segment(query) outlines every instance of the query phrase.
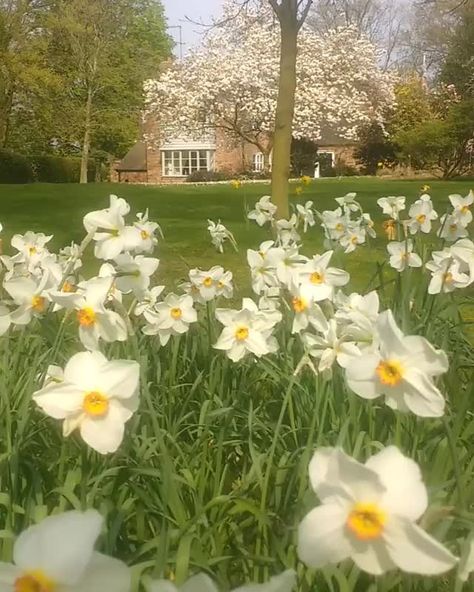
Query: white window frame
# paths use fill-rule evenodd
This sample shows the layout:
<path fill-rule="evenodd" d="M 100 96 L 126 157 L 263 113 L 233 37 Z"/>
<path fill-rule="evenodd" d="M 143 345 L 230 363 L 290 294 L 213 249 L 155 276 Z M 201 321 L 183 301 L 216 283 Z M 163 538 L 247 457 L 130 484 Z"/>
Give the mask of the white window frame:
<path fill-rule="evenodd" d="M 333 169 L 336 163 L 336 154 L 334 151 L 321 149 L 322 150 L 318 150 L 317 154 L 320 155 L 330 155 L 331 157 L 331 166 Z"/>
<path fill-rule="evenodd" d="M 265 161 L 264 156 L 262 152 L 257 152 L 252 155 L 252 164 L 253 172 L 264 172 L 265 165 Z"/>
<path fill-rule="evenodd" d="M 162 166 L 162 177 L 174 177 L 185 178 L 194 172 L 201 170 L 209 172 L 214 170 L 215 154 L 215 150 L 197 148 L 197 149 L 161 150 Z M 201 159 L 202 153 L 205 153 L 206 163 L 205 167 L 201 167 Z M 187 161 L 189 170 L 185 171 L 183 162 Z M 193 166 L 193 160 L 195 164 Z"/>

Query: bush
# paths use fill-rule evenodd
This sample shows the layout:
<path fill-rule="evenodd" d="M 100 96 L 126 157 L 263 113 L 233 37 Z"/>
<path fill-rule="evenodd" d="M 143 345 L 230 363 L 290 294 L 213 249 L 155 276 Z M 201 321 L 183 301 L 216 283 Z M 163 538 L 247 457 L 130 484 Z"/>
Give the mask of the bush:
<path fill-rule="evenodd" d="M 247 180 L 267 180 L 271 179 L 271 172 L 258 171 L 254 171 L 253 170 L 249 171 L 246 171 L 239 175 L 239 178 Z"/>
<path fill-rule="evenodd" d="M 49 183 L 75 183 L 79 182 L 81 161 L 80 157 L 71 157 L 48 155 L 41 155 L 37 156 L 31 156 L 30 158 L 35 174 L 35 181 Z M 88 167 L 88 181 L 93 182 L 95 179 L 95 171 L 96 167 L 94 161 L 89 160 Z"/>
<path fill-rule="evenodd" d="M 16 183 L 14 184 L 30 183 L 34 181 L 34 171 L 28 159 L 21 155 L 2 150 L 0 150 L 0 183 Z"/>
<path fill-rule="evenodd" d="M 337 176 L 357 176 L 359 173 L 358 169 L 355 167 L 342 162 L 340 163 L 336 162 L 336 164 L 333 168 L 336 177 Z"/>
<path fill-rule="evenodd" d="M 192 173 L 187 177 L 186 181 L 191 183 L 206 182 L 212 182 L 230 180 L 236 176 L 228 173 L 215 171 L 208 171 L 200 170 Z"/>

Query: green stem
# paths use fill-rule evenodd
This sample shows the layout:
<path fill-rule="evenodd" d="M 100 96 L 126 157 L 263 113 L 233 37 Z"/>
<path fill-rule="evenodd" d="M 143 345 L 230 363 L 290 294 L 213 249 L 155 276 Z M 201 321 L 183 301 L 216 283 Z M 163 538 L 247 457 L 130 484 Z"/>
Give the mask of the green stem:
<path fill-rule="evenodd" d="M 452 460 L 453 467 L 457 488 L 458 500 L 462 510 L 466 510 L 467 506 L 464 494 L 462 479 L 462 474 L 456 449 L 455 439 L 447 418 L 444 415 L 442 419 L 446 434 L 449 448 Z"/>

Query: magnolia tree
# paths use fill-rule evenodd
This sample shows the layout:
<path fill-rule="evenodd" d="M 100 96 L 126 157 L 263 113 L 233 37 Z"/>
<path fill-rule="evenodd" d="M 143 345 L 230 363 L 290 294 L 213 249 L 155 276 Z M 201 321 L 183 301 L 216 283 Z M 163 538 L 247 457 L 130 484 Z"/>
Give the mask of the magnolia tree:
<path fill-rule="evenodd" d="M 255 145 L 263 153 L 267 170 L 273 145 L 280 73 L 280 29 L 270 6 L 262 5 L 257 9 L 249 6 L 237 12 L 232 1 L 226 5 L 221 25 L 212 29 L 202 45 L 180 62 L 175 62 L 159 79 L 147 82 L 148 116 L 159 117 L 161 130 L 170 136 L 187 135 L 197 137 L 213 128 L 221 128 L 231 135 Z M 368 121 L 381 119 L 384 112 L 393 102 L 392 80 L 389 74 L 383 72 L 378 65 L 378 52 L 374 45 L 351 27 L 336 30 L 320 35 L 303 26 L 298 37 L 297 80 L 293 126 L 293 136 L 318 141 L 324 128 L 335 128 L 341 136 L 350 139 L 355 137 L 357 128 Z"/>

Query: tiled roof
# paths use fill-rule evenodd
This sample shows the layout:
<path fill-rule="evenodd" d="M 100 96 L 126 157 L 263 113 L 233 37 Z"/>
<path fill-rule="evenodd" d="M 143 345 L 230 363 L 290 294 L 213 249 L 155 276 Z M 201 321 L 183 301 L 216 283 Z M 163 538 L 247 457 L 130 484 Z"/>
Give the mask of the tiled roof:
<path fill-rule="evenodd" d="M 133 171 L 147 171 L 147 163 L 146 144 L 143 142 L 137 142 L 129 151 L 125 156 L 120 162 L 116 169 L 118 171 L 128 172 Z"/>

